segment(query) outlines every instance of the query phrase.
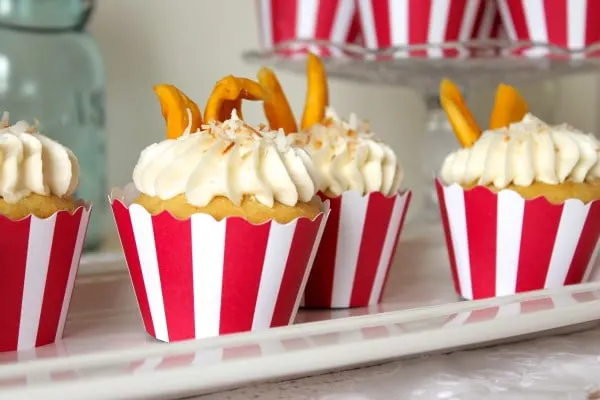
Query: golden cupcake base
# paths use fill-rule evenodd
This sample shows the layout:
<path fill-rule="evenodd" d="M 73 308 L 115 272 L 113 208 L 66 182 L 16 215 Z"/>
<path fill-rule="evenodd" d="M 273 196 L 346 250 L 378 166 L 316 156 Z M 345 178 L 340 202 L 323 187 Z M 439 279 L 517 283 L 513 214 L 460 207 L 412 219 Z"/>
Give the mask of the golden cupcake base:
<path fill-rule="evenodd" d="M 578 199 L 585 203 L 600 199 L 600 181 L 578 183 L 576 182 L 565 182 L 561 184 L 548 184 L 539 182 L 535 182 L 526 187 L 513 185 L 500 189 L 492 185 L 486 185 L 487 188 L 495 192 L 505 189 L 511 190 L 516 192 L 526 199 L 533 199 L 539 197 L 543 197 L 553 204 L 560 204 L 569 199 Z M 471 185 L 460 185 L 465 189 L 470 189 L 479 185 L 473 184 Z"/>
<path fill-rule="evenodd" d="M 74 213 L 76 209 L 83 204 L 71 197 L 46 196 L 37 194 L 31 194 L 15 203 L 9 203 L 0 197 L 0 214 L 5 216 L 12 220 L 18 220 L 26 217 L 32 215 L 42 218 L 47 218 L 59 211 L 67 211 Z"/>
<path fill-rule="evenodd" d="M 272 208 L 264 205 L 251 196 L 244 197 L 239 207 L 227 198 L 220 196 L 214 198 L 210 203 L 203 207 L 194 206 L 189 204 L 184 194 L 165 200 L 155 197 L 142 194 L 133 202 L 144 207 L 150 214 L 157 215 L 166 210 L 178 219 L 186 219 L 197 213 L 209 214 L 218 221 L 228 217 L 237 216 L 241 217 L 252 223 L 257 224 L 272 220 L 285 224 L 302 217 L 313 219 L 322 211 L 319 202 L 315 200 L 308 203 L 299 203 L 294 206 L 287 206 L 276 201 Z"/>

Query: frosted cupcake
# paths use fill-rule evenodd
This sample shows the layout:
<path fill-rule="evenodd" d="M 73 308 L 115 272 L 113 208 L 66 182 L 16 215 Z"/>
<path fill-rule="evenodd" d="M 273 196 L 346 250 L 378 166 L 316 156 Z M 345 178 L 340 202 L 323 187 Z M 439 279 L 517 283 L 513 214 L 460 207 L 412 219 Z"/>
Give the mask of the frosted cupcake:
<path fill-rule="evenodd" d="M 452 269 L 457 291 L 463 298 L 474 299 L 511 294 L 532 290 L 555 287 L 584 282 L 588 277 L 600 231 L 600 183 L 599 142 L 594 136 L 586 134 L 566 125 L 551 126 L 529 114 L 517 113 L 506 120 L 505 126 L 478 133 L 474 130 L 460 129 L 456 133 L 464 147 L 448 155 L 444 162 L 437 185 Z M 454 113 L 453 102 L 447 109 L 455 126 L 467 126 L 459 121 L 465 113 Z M 524 101 L 518 97 L 512 97 L 515 104 Z M 504 107 L 515 109 L 506 99 Z"/>
<path fill-rule="evenodd" d="M 242 98 L 260 100 L 264 98 L 257 83 L 239 78 L 227 77 L 218 82 L 207 104 L 205 115 L 206 123 L 193 119 L 200 117 L 199 108 L 182 93 L 169 93 L 169 101 L 160 96 L 170 138 L 150 146 L 143 151 L 133 172 L 133 184 L 123 191 L 115 189 L 111 197 L 115 218 L 145 325 L 149 334 L 163 341 L 175 341 L 287 325 L 293 321 L 312 262 L 311 255 L 316 250 L 329 208 L 315 196 L 317 189 L 312 161 L 303 150 L 293 147 L 284 133 L 250 125 L 239 118 Z M 186 125 L 177 138 L 173 131 L 175 124 Z M 232 106 L 230 118 L 223 121 L 224 109 Z M 173 115 L 187 118 L 175 123 L 168 119 Z M 197 111 L 184 113 L 181 108 Z"/>
<path fill-rule="evenodd" d="M 284 224 L 302 217 L 312 219 L 322 212 L 320 203 L 315 197 L 316 187 L 312 162 L 306 152 L 290 145 L 290 139 L 281 132 L 256 129 L 238 118 L 235 109 L 230 119 L 223 122 L 213 121 L 197 133 L 185 132 L 179 139 L 169 139 L 150 146 L 143 151 L 133 173 L 133 182 L 140 195 L 135 201 L 154 215 L 167 211 L 177 218 L 184 219 L 198 213 L 210 214 L 218 221 L 228 217 L 237 216 L 256 224 L 274 220 Z"/>
<path fill-rule="evenodd" d="M 0 126 L 1 165 L 0 188 L 0 214 L 14 220 L 21 219 L 29 215 L 34 215 L 41 218 L 46 218 L 59 211 L 66 211 L 73 212 L 83 204 L 72 196 L 79 182 L 79 167 L 78 160 L 70 150 L 38 132 L 37 126 L 29 124 L 25 121 L 20 121 L 13 125 L 9 124 L 8 113 L 4 113 Z"/>
<path fill-rule="evenodd" d="M 305 293 L 304 306 L 311 307 L 342 308 L 366 306 L 380 301 L 410 198 L 410 192 L 400 192 L 403 175 L 403 171 L 393 150 L 376 138 L 367 124 L 361 121 L 353 114 L 348 121 L 341 120 L 328 104 L 328 84 L 324 65 L 317 56 L 309 54 L 307 62 L 308 92 L 300 132 L 290 134 L 295 144 L 308 152 L 315 166 L 320 198 L 331 202 L 331 213 Z M 297 130 L 293 115 L 286 101 L 279 101 L 280 107 L 266 107 L 265 111 L 272 128 L 281 128 L 290 133 Z M 285 98 L 278 82 L 270 71 L 263 69 L 259 74 L 259 80 L 271 98 Z"/>
<path fill-rule="evenodd" d="M 0 351 L 24 350 L 52 343 L 62 337 L 72 291 L 92 206 L 74 198 L 73 194 L 77 188 L 79 177 L 79 165 L 76 158 L 70 150 L 38 132 L 36 125 L 31 125 L 22 120 L 11 126 L 8 120 L 8 113 L 4 113 L 0 123 L 0 276 L 0 294 L 4 308 L 3 317 L 0 321 Z"/>
<path fill-rule="evenodd" d="M 354 113 L 347 122 L 341 119 L 328 107 L 324 122 L 314 125 L 306 131 L 294 136 L 297 144 L 309 152 L 317 169 L 321 199 L 329 199 L 331 206 L 331 213 L 305 293 L 304 302 L 305 307 L 329 307 L 333 308 L 362 307 L 380 302 L 410 199 L 410 192 L 400 192 L 403 175 L 403 171 L 393 150 L 379 140 L 371 133 L 367 124 L 359 122 Z"/>

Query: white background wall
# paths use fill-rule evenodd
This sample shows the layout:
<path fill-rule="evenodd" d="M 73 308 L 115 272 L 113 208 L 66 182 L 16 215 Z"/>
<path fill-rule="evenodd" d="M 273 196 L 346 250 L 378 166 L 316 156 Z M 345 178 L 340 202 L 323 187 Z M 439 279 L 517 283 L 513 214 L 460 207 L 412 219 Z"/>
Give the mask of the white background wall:
<path fill-rule="evenodd" d="M 109 153 L 109 181 L 111 185 L 127 183 L 130 179 L 131 172 L 140 150 L 147 145 L 163 138 L 164 126 L 157 101 L 151 89 L 154 84 L 166 82 L 178 85 L 202 107 L 215 81 L 227 74 L 254 77 L 259 66 L 246 64 L 241 58 L 241 52 L 258 47 L 257 25 L 254 1 L 248 0 L 126 0 L 102 0 L 97 2 L 97 8 L 91 29 L 103 52 L 107 69 Z M 416 175 L 419 137 L 424 129 L 425 109 L 418 95 L 406 89 L 332 81 L 330 86 L 331 102 L 342 115 L 354 111 L 371 120 L 375 131 L 397 151 L 407 170 L 406 185 L 415 188 L 420 182 Z M 586 75 L 547 84 L 521 88 L 531 104 L 533 111 L 553 122 L 565 121 L 587 131 L 598 131 L 600 124 L 598 109 L 598 78 L 594 75 Z M 305 77 L 279 72 L 280 77 L 294 109 L 300 116 L 305 92 Z M 469 99 L 480 121 L 486 121 L 493 97 L 492 91 L 473 94 Z M 251 122 L 264 122 L 260 105 L 245 103 L 245 118 Z"/>

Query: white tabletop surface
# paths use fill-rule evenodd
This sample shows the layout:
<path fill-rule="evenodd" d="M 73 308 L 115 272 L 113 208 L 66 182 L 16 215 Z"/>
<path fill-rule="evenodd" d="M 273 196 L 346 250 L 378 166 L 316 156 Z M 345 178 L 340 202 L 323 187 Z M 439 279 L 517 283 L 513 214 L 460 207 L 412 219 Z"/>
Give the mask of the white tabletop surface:
<path fill-rule="evenodd" d="M 377 366 L 278 383 L 263 384 L 201 397 L 198 399 L 231 400 L 253 399 L 344 400 L 381 400 L 396 399 L 417 400 L 426 399 L 463 400 L 498 399 L 507 400 L 600 399 L 589 394 L 600 388 L 600 327 L 592 330 L 567 335 L 548 337 L 520 343 L 469 351 L 461 351 L 445 355 L 424 356 L 420 358 L 393 362 Z"/>
<path fill-rule="evenodd" d="M 508 400 L 550 400 L 557 399 L 582 400 L 600 397 L 590 397 L 590 393 L 600 389 L 600 325 L 598 328 L 568 335 L 546 337 L 519 343 L 396 361 L 382 365 L 276 383 L 260 384 L 230 391 L 197 397 L 201 399 L 230 400 L 262 399 L 317 400 L 381 400 L 395 399 L 418 400 L 424 399 L 445 400 L 497 399 Z M 411 260 L 410 265 L 439 265 L 445 254 L 440 229 L 425 232 L 430 242 L 427 251 L 419 248 L 417 260 Z M 402 280 L 434 283 L 441 279 L 450 280 L 447 269 L 409 268 L 397 272 Z M 422 305 L 446 303 L 447 294 L 436 292 L 438 297 L 421 298 L 424 294 L 432 292 L 419 287 L 403 289 L 400 297 L 393 300 L 401 302 L 408 298 L 418 301 Z M 414 237 L 403 237 L 403 243 L 414 249 L 418 235 Z M 598 268 L 593 280 L 600 280 L 600 264 Z"/>

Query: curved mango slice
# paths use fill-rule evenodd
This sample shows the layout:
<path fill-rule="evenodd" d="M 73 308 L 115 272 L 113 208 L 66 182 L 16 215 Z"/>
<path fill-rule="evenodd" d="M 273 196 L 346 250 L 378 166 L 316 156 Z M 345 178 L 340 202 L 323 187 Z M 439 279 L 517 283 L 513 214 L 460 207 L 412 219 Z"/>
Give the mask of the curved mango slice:
<path fill-rule="evenodd" d="M 162 115 L 165 120 L 167 128 L 167 138 L 174 139 L 182 135 L 189 124 L 191 132 L 195 132 L 202 124 L 202 116 L 199 107 L 180 90 L 175 86 L 168 84 L 155 85 L 154 90 L 160 102 Z M 189 121 L 188 109 L 190 112 L 192 120 Z"/>
<path fill-rule="evenodd" d="M 236 109 L 239 118 L 243 120 L 241 105 L 243 99 L 254 101 L 260 100 L 264 101 L 268 99 L 267 93 L 258 83 L 247 78 L 240 78 L 230 75 L 217 82 L 207 102 L 205 110 L 205 121 L 224 121 L 230 118 L 233 109 Z"/>
<path fill-rule="evenodd" d="M 490 129 L 497 129 L 508 126 L 512 123 L 520 121 L 528 113 L 528 104 L 520 94 L 514 87 L 504 84 L 500 84 L 497 88 L 494 107 L 490 117 Z"/>
<path fill-rule="evenodd" d="M 220 121 L 224 121 L 230 118 L 233 110 L 235 109 L 239 118 L 243 120 L 242 107 L 242 99 L 253 101 L 257 101 L 261 100 L 264 101 L 268 98 L 268 94 L 260 84 L 247 78 L 239 77 L 235 78 L 240 89 L 240 92 L 238 96 L 235 100 L 224 100 L 222 106 L 219 119 Z"/>
<path fill-rule="evenodd" d="M 476 122 L 472 114 L 468 108 L 457 86 L 451 81 L 447 79 L 443 79 L 440 85 L 440 98 L 441 104 L 447 115 L 456 136 L 460 144 L 464 147 L 469 147 L 481 136 L 481 131 Z"/>
<path fill-rule="evenodd" d="M 298 131 L 296 120 L 287 98 L 279 81 L 275 73 L 269 68 L 264 67 L 259 70 L 257 76 L 258 80 L 269 96 L 268 100 L 264 102 L 264 111 L 267 119 L 272 130 L 282 129 L 287 134 L 294 133 Z"/>
<path fill-rule="evenodd" d="M 324 65 L 319 57 L 309 52 L 307 59 L 307 92 L 304 110 L 301 125 L 301 129 L 308 129 L 313 125 L 322 122 L 325 117 L 325 110 L 329 103 L 329 98 L 327 76 Z"/>
<path fill-rule="evenodd" d="M 207 101 L 205 109 L 205 122 L 216 121 L 223 121 L 222 116 L 222 109 L 224 101 L 229 100 L 236 100 L 240 92 L 240 90 L 237 79 L 233 76 L 229 75 L 218 81 L 215 85 Z"/>

